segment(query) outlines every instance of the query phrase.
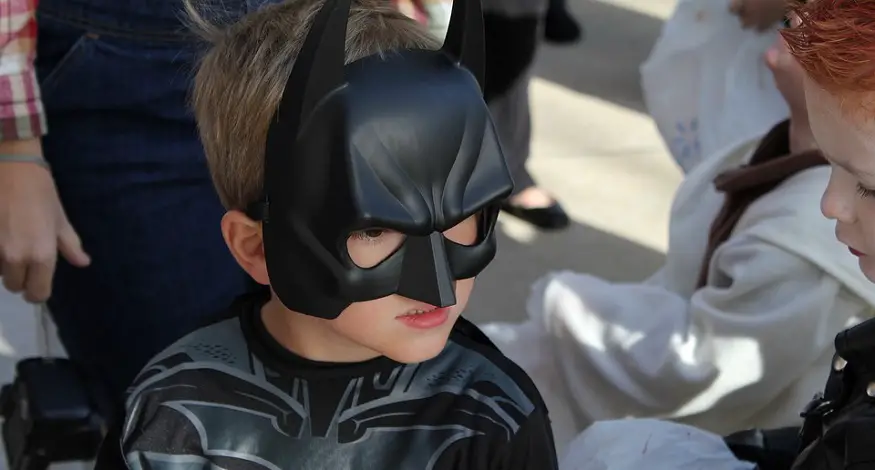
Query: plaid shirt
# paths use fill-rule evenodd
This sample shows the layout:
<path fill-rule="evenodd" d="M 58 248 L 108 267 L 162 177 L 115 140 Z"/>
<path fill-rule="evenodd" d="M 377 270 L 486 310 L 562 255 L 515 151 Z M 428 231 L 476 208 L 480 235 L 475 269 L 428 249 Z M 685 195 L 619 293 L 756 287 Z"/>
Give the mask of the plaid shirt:
<path fill-rule="evenodd" d="M 427 15 L 422 6 L 417 0 L 394 0 L 393 2 L 397 9 L 409 17 L 421 23 L 426 24 L 427 22 Z"/>
<path fill-rule="evenodd" d="M 442 39 L 449 21 L 449 17 L 452 5 L 452 0 L 392 0 L 396 7 L 404 14 L 425 25 L 436 35 Z"/>
<path fill-rule="evenodd" d="M 0 0 L 0 140 L 12 140 L 33 138 L 42 136 L 46 129 L 45 117 L 35 73 L 34 62 L 36 51 L 36 20 L 35 15 L 37 0 Z"/>
<path fill-rule="evenodd" d="M 0 141 L 41 137 L 45 132 L 47 127 L 34 67 L 37 34 L 35 13 L 38 0 L 0 0 Z M 398 8 L 407 15 L 435 29 L 434 33 L 441 33 L 447 21 L 451 0 L 394 0 Z"/>

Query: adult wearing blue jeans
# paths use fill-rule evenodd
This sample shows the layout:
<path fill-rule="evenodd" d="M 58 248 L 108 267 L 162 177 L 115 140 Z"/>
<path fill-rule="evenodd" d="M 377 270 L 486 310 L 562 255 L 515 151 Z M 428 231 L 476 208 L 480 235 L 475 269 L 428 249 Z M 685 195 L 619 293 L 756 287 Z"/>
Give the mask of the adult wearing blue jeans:
<path fill-rule="evenodd" d="M 150 357 L 225 308 L 233 298 L 246 289 L 248 281 L 226 249 L 218 227 L 223 210 L 213 189 L 187 101 L 193 66 L 198 54 L 199 42 L 185 29 L 182 0 L 40 0 L 37 17 L 38 31 L 37 72 L 48 121 L 48 133 L 42 140 L 43 153 L 50 166 L 62 207 L 91 262 L 87 267 L 75 267 L 62 257 L 58 259 L 48 305 L 70 357 L 106 385 L 111 394 L 119 400 L 131 380 Z M 23 222 L 6 224 L 0 241 L 17 239 L 15 247 L 0 246 L 1 250 L 19 249 L 15 259 L 34 260 L 37 250 L 23 241 L 64 238 L 51 230 L 65 225 L 53 195 L 27 198 L 16 188 L 0 188 L 0 195 L 11 208 Z M 272 0 L 225 0 L 223 4 L 230 20 Z M 32 261 L 27 276 L 34 274 Z"/>

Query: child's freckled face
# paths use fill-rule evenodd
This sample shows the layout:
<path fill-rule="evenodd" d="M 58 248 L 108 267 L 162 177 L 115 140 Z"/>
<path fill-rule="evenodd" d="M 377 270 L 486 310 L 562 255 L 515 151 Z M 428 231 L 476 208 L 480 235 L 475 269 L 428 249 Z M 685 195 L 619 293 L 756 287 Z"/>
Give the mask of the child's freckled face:
<path fill-rule="evenodd" d="M 817 84 L 806 78 L 805 83 L 806 102 L 812 133 L 819 147 L 831 164 L 832 172 L 821 202 L 821 208 L 824 215 L 836 222 L 836 237 L 842 243 L 848 246 L 859 259 L 859 266 L 868 279 L 875 282 L 875 123 L 867 113 L 875 101 L 875 96 L 871 95 L 848 98 L 835 96 L 824 90 Z M 850 106 L 859 106 L 862 100 L 868 104 L 858 109 Z"/>
<path fill-rule="evenodd" d="M 474 278 L 454 281 L 457 304 L 448 309 L 448 319 L 437 327 L 424 329 L 414 328 L 397 318 L 417 309 L 423 309 L 424 303 L 396 295 L 392 295 L 370 301 L 353 303 L 343 311 L 339 317 L 329 322 L 331 328 L 337 333 L 360 345 L 399 362 L 408 363 L 422 362 L 436 356 L 444 347 L 454 323 L 466 306 L 474 284 Z M 373 267 L 397 250 L 404 240 L 404 234 L 389 230 L 372 229 L 357 232 L 349 237 L 347 247 L 350 259 L 361 268 Z M 475 215 L 444 232 L 446 239 L 465 245 L 473 245 L 478 239 L 478 221 Z"/>

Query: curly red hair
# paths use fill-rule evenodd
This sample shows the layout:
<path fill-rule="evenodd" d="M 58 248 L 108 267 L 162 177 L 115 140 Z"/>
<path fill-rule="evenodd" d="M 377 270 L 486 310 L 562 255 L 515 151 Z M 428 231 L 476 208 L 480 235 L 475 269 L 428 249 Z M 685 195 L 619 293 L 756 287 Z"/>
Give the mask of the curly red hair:
<path fill-rule="evenodd" d="M 795 0 L 793 10 L 800 20 L 798 25 L 783 30 L 782 34 L 791 52 L 813 80 L 831 93 L 842 94 L 875 91 L 875 0 L 810 0 L 806 2 Z"/>

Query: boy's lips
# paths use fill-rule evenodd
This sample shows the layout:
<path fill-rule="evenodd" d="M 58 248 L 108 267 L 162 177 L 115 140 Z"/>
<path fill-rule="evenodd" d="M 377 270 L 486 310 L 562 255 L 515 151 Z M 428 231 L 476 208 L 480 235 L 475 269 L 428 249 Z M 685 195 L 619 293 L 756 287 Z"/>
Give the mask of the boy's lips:
<path fill-rule="evenodd" d="M 843 244 L 848 248 L 849 252 L 855 256 L 859 257 L 866 256 L 866 253 L 856 249 L 850 244 L 844 241 L 841 236 L 840 237 L 837 229 L 836 231 L 836 239 L 842 244 Z"/>
<path fill-rule="evenodd" d="M 415 309 L 395 318 L 410 327 L 418 329 L 431 329 L 442 325 L 448 320 L 449 316 L 450 307 L 444 307 L 440 308 L 434 307 L 429 307 L 425 308 Z"/>
<path fill-rule="evenodd" d="M 408 310 L 405 314 L 399 316 L 413 315 L 420 314 L 428 313 L 439 308 L 431 305 L 423 305 L 417 308 Z"/>

